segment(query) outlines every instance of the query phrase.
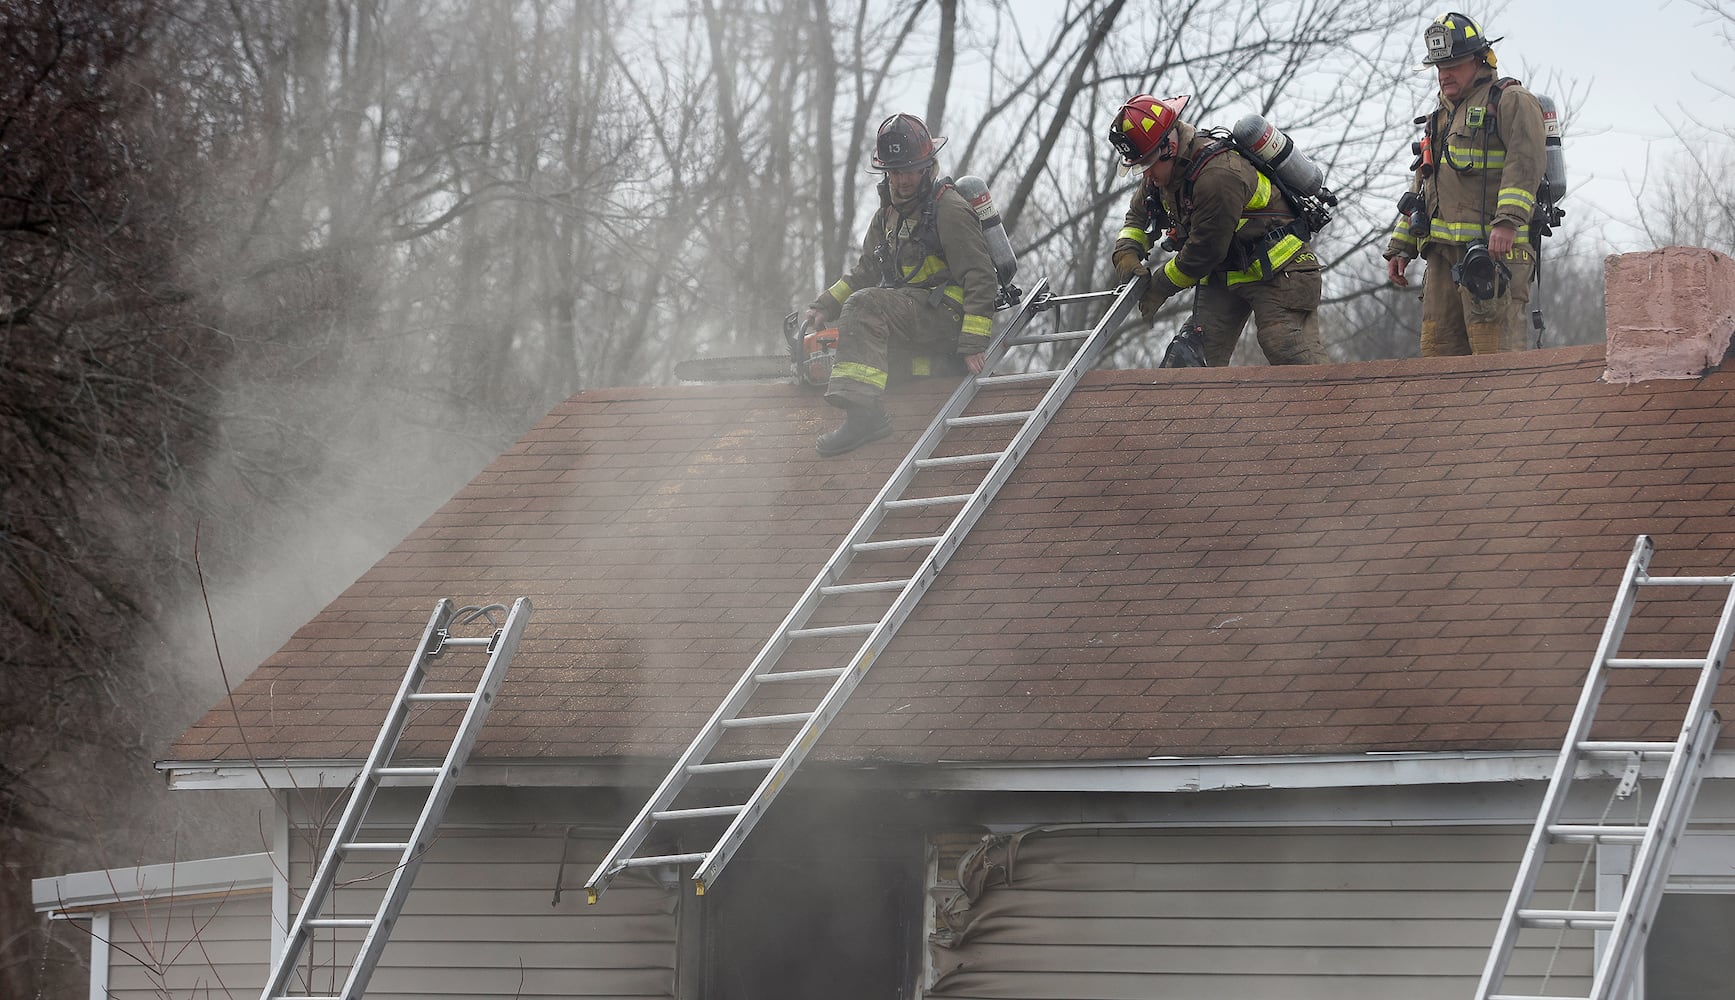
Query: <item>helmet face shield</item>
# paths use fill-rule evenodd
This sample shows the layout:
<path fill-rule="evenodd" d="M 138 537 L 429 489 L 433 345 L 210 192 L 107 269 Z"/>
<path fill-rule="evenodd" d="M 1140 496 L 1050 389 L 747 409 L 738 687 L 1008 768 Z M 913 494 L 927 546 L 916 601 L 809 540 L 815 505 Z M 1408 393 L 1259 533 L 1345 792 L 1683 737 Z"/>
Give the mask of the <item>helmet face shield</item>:
<path fill-rule="evenodd" d="M 1134 163 L 1147 154 L 1138 150 L 1126 133 L 1115 127 L 1111 127 L 1108 138 L 1112 146 L 1122 155 L 1123 159 L 1129 163 Z"/>

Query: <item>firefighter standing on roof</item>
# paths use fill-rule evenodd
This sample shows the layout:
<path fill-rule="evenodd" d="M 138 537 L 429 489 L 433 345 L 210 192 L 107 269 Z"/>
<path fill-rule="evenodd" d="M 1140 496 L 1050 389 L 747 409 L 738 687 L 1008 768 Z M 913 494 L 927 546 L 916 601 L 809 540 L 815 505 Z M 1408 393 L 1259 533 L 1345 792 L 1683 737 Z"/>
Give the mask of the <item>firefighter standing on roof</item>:
<path fill-rule="evenodd" d="M 1194 317 L 1202 328 L 1204 357 L 1211 366 L 1226 366 L 1250 313 L 1254 319 L 1259 345 L 1271 364 L 1326 364 L 1316 316 L 1321 294 L 1320 263 L 1306 237 L 1296 230 L 1297 216 L 1273 183 L 1231 145 L 1180 120 L 1188 96 L 1162 100 L 1139 94 L 1122 106 L 1110 127 L 1110 141 L 1121 157 L 1120 172 L 1143 171 L 1111 255 L 1122 278 L 1146 270 L 1145 257 L 1166 229 L 1177 248 L 1173 257 L 1151 273 L 1150 285 L 1139 306 L 1147 318 L 1170 296 L 1195 287 Z"/>
<path fill-rule="evenodd" d="M 889 435 L 892 425 L 882 402 L 888 374 L 888 353 L 893 337 L 918 349 L 956 349 L 972 373 L 979 373 L 989 341 L 998 281 L 982 226 L 968 201 L 938 176 L 937 153 L 947 140 L 932 137 L 921 119 L 903 113 L 886 119 L 879 128 L 872 167 L 886 175 L 878 187 L 881 203 L 868 228 L 858 263 L 811 304 L 806 317 L 815 324 L 839 317 L 838 358 L 831 371 L 825 399 L 847 411 L 844 425 L 819 437 L 816 445 L 821 456 L 838 455 Z"/>
<path fill-rule="evenodd" d="M 1423 357 L 1490 353 L 1523 349 L 1527 343 L 1524 320 L 1536 258 L 1529 230 L 1545 168 L 1544 119 L 1538 99 L 1514 80 L 1496 80 L 1497 61 L 1490 40 L 1474 20 L 1456 11 L 1438 17 L 1424 32 L 1426 54 L 1421 68 L 1434 67 L 1440 85 L 1438 107 L 1417 122 L 1425 127 L 1409 197 L 1384 253 L 1391 282 L 1408 286 L 1407 267 L 1419 255 L 1427 262 L 1421 295 L 1423 310 L 1420 344 Z"/>

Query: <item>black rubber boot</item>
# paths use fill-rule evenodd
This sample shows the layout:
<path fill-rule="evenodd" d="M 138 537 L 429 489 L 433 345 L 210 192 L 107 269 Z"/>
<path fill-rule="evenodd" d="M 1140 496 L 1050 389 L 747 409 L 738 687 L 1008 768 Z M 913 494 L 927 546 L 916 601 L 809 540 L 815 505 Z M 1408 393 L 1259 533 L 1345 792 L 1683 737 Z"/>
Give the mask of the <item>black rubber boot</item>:
<path fill-rule="evenodd" d="M 892 423 L 883 406 L 876 402 L 867 404 L 847 401 L 843 404 L 848 416 L 841 426 L 818 437 L 816 444 L 820 457 L 833 457 L 889 436 L 892 430 Z"/>

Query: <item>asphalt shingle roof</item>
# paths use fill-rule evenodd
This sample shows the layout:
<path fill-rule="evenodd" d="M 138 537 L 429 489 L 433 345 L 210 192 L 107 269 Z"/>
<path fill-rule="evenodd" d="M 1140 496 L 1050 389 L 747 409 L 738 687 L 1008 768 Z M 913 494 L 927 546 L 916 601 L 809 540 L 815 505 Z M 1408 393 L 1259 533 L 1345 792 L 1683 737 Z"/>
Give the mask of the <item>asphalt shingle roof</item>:
<path fill-rule="evenodd" d="M 814 751 L 828 759 L 1028 761 L 1558 747 L 1636 534 L 1657 540 L 1653 573 L 1721 575 L 1735 570 L 1735 365 L 1696 380 L 1604 385 L 1599 346 L 1480 358 L 1391 361 L 1322 367 L 1093 372 L 1072 395 Z M 236 718 L 259 759 L 363 757 L 434 603 L 534 602 L 535 615 L 475 754 L 491 759 L 669 757 L 684 747 L 801 592 L 952 387 L 939 379 L 894 389 L 895 436 L 842 459 L 818 460 L 811 442 L 838 414 L 797 386 L 645 388 L 587 392 L 563 403 L 301 630 L 237 689 L 236 707 L 219 706 L 188 730 L 165 756 L 182 761 L 244 759 Z M 1670 590 L 1641 605 L 1624 652 L 1704 653 L 1724 593 Z M 1627 670 L 1605 713 L 1605 737 L 1673 738 L 1684 676 Z M 912 535 L 936 530 L 932 515 L 908 515 Z M 857 561 L 862 573 L 893 575 L 878 556 Z"/>

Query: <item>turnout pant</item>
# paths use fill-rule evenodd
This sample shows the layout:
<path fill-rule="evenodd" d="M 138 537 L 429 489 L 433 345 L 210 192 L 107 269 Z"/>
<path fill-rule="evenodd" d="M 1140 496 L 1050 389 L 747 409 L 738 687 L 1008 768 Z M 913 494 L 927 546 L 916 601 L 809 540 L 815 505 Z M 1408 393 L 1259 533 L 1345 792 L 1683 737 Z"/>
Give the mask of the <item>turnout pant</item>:
<path fill-rule="evenodd" d="M 1197 287 L 1193 314 L 1203 329 L 1203 349 L 1209 366 L 1227 366 L 1250 314 L 1254 319 L 1257 342 L 1271 365 L 1322 364 L 1329 362 L 1319 334 L 1317 313 L 1323 285 L 1318 270 L 1284 270 L 1270 280 L 1237 285 L 1203 284 Z"/>
<path fill-rule="evenodd" d="M 1423 281 L 1420 349 L 1423 357 L 1470 355 L 1523 350 L 1529 341 L 1527 307 L 1535 264 L 1534 249 L 1526 242 L 1518 242 L 1503 259 L 1512 276 L 1501 296 L 1481 302 L 1452 280 L 1452 268 L 1463 260 L 1467 246 L 1431 240 L 1422 252 L 1426 265 Z"/>
<path fill-rule="evenodd" d="M 868 288 L 852 293 L 843 306 L 839 321 L 838 356 L 825 391 L 827 400 L 841 406 L 845 402 L 872 403 L 882 398 L 886 386 L 891 350 L 894 344 L 925 354 L 955 354 L 962 322 L 961 313 L 954 313 L 946 301 L 934 305 L 935 293 L 927 289 L 903 287 L 899 288 Z"/>

